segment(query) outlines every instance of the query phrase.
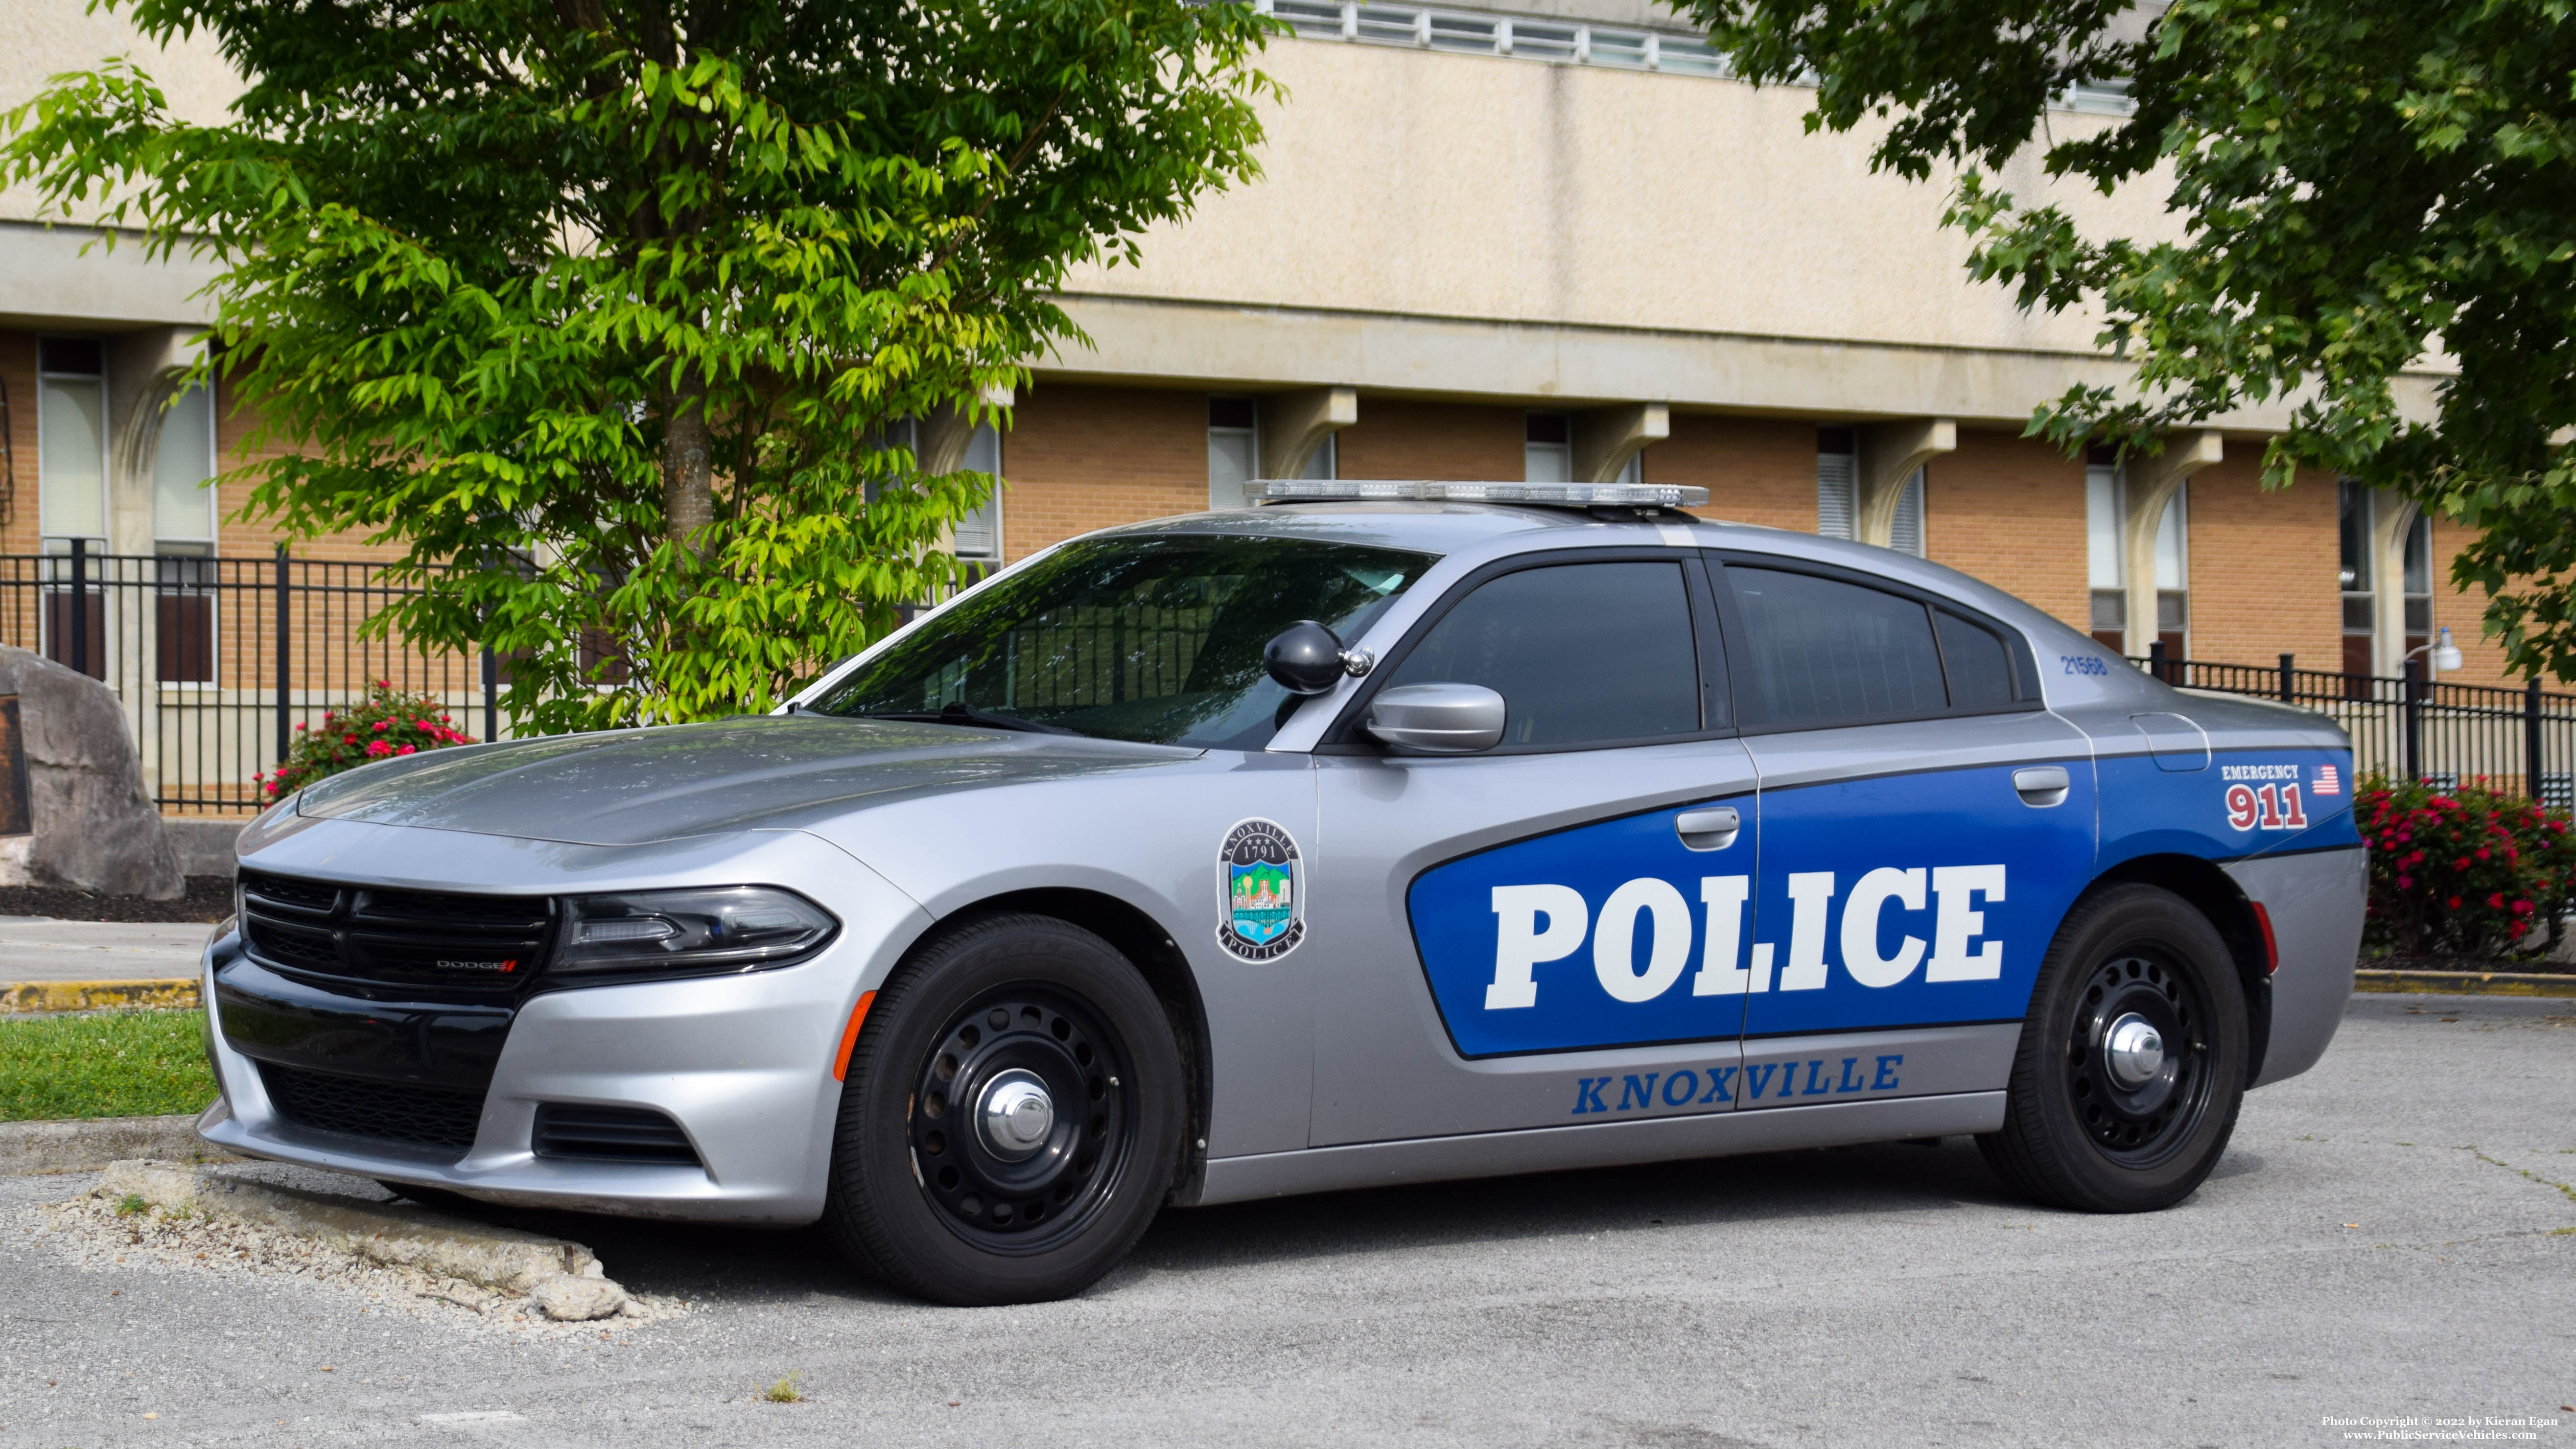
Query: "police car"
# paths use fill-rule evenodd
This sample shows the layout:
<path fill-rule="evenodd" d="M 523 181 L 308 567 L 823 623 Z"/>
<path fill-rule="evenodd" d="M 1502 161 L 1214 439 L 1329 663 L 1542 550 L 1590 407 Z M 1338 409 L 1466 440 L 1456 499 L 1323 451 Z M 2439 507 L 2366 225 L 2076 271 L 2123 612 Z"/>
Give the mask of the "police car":
<path fill-rule="evenodd" d="M 2038 1201 L 2091 1212 L 2160 1209 L 2191 1194 L 2224 1150 L 2245 1090 L 2304 1072 L 2328 1046 L 2350 987 L 2365 897 L 2347 736 L 2312 713 L 2171 691 L 2036 608 L 1938 565 L 1853 543 L 1692 518 L 1697 490 L 1646 486 L 1308 482 L 1267 485 L 1264 505 L 1087 534 L 1010 567 L 833 670 L 775 716 L 464 748 L 387 761 L 313 785 L 243 835 L 238 915 L 204 959 L 211 1051 L 224 1091 L 198 1130 L 232 1152 L 369 1175 L 412 1192 L 677 1219 L 823 1225 L 856 1264 L 912 1294 L 966 1304 L 1071 1295 L 1111 1268 L 1164 1205 L 1835 1144 L 1973 1134 L 2004 1181 Z"/>

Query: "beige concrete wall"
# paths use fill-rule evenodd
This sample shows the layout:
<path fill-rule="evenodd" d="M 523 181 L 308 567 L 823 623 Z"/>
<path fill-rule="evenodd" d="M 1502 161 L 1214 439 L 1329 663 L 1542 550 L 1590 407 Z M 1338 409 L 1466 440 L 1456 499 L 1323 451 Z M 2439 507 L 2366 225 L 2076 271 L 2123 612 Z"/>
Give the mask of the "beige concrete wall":
<path fill-rule="evenodd" d="M 163 91 L 173 116 L 203 125 L 219 122 L 241 82 L 204 30 L 162 48 L 138 35 L 124 10 L 90 6 L 87 0 L 9 0 L 0 10 L 0 101 L 0 112 L 15 108 L 43 91 L 50 76 L 69 71 L 96 69 L 108 57 L 124 57 L 143 71 Z M 0 189 L 0 220 L 28 220 L 38 215 L 38 193 L 24 185 Z"/>
<path fill-rule="evenodd" d="M 1866 135 L 1807 135 L 1802 122 L 1813 92 L 1723 80 L 1298 38 L 1274 42 L 1260 64 L 1288 88 L 1289 100 L 1266 107 L 1261 182 L 1202 202 L 1195 217 L 1149 234 L 1141 268 L 1088 268 L 1070 282 L 1074 290 L 1111 295 L 1784 337 L 2091 354 L 2095 323 L 2089 316 L 2029 317 L 2002 287 L 1970 285 L 1961 271 L 1966 239 L 1938 225 L 1947 183 L 1912 184 L 1868 170 Z M 2061 200 L 2086 226 L 2154 238 L 2172 230 L 2151 185 L 2104 198 L 2086 188 L 2053 188 L 2027 165 L 2005 179 L 2019 196 Z M 2059 136 L 2105 124 L 2097 118 L 2055 113 L 2049 123 Z"/>

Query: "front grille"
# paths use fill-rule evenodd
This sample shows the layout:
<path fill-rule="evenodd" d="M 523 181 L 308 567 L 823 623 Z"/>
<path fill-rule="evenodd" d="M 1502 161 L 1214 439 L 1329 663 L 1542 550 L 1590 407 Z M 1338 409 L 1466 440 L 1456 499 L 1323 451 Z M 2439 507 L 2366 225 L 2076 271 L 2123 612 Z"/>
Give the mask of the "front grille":
<path fill-rule="evenodd" d="M 307 1127 L 350 1135 L 451 1149 L 461 1154 L 473 1146 L 485 1093 L 325 1073 L 263 1061 L 257 1066 L 271 1103 L 285 1119 Z"/>
<path fill-rule="evenodd" d="M 241 934 L 252 955 L 272 968 L 340 983 L 368 983 L 405 988 L 404 995 L 483 1001 L 518 995 L 542 965 L 556 916 L 550 898 L 439 893 L 346 886 L 243 870 L 241 874 Z"/>
<path fill-rule="evenodd" d="M 644 1109 L 550 1103 L 538 1106 L 532 1148 L 540 1158 L 670 1164 L 701 1166 L 697 1152 L 677 1124 L 660 1112 Z"/>

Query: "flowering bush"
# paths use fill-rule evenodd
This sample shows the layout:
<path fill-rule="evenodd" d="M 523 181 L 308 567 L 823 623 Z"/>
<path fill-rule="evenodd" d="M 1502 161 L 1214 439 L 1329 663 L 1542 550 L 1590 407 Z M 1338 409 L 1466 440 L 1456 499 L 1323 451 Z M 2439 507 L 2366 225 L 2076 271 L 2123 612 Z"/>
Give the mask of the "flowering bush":
<path fill-rule="evenodd" d="M 387 681 L 375 681 L 363 703 L 345 712 L 325 711 L 317 729 L 300 722 L 286 761 L 273 775 L 256 776 L 264 800 L 276 800 L 312 782 L 370 762 L 473 741 L 455 727 L 430 696 L 396 691 Z"/>
<path fill-rule="evenodd" d="M 2365 945 L 2372 950 L 2399 954 L 2507 958 L 2536 952 L 2523 944 L 2534 925 L 2566 911 L 2576 895 L 2576 837 L 2565 814 L 2495 791 L 2479 780 L 2449 793 L 2418 783 L 2374 778 L 2364 781 L 2354 800 L 2357 823 L 2370 850 L 2370 887 Z"/>

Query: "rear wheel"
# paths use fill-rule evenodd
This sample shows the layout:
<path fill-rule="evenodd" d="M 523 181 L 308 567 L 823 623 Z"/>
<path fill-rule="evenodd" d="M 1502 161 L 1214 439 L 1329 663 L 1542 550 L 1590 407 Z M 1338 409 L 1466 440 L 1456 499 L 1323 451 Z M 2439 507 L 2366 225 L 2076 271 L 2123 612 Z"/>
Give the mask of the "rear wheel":
<path fill-rule="evenodd" d="M 2000 1131 L 1977 1139 L 1989 1164 L 2018 1192 L 2043 1202 L 2086 1211 L 2127 1212 L 2164 1208 L 2191 1194 L 2214 1167 L 2230 1138 L 2245 1086 L 2249 1025 L 2242 987 L 2226 945 L 2205 917 L 2178 896 L 2154 886 L 2123 884 L 2088 898 L 2068 915 L 2040 972 L 2010 1080 L 2006 1119 Z"/>
<path fill-rule="evenodd" d="M 1182 1059 L 1160 1002 L 1126 959 L 1097 935 L 1053 918 L 1009 914 L 978 920 L 942 936 L 897 972 L 871 1008 L 846 1076 L 825 1223 L 838 1249 L 864 1270 L 915 1296 L 965 1305 L 1042 1301 L 1076 1294 L 1114 1266 L 1150 1224 L 1173 1178 L 1186 1115 Z"/>

